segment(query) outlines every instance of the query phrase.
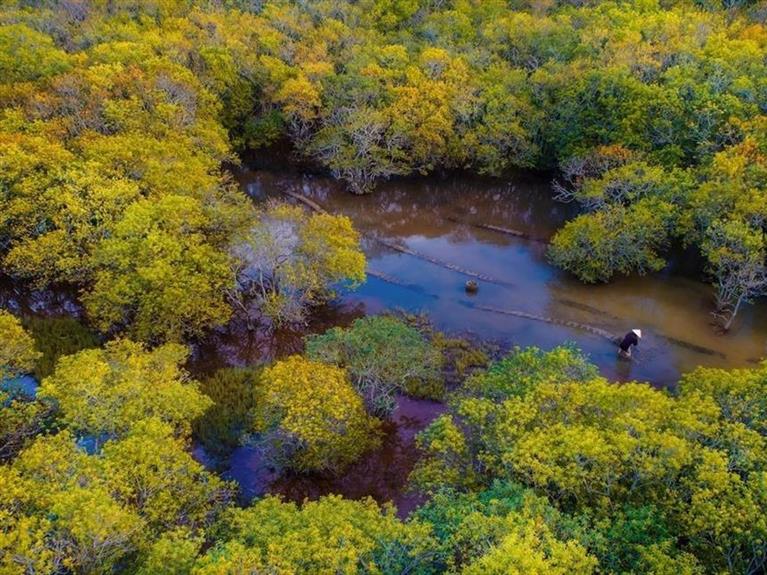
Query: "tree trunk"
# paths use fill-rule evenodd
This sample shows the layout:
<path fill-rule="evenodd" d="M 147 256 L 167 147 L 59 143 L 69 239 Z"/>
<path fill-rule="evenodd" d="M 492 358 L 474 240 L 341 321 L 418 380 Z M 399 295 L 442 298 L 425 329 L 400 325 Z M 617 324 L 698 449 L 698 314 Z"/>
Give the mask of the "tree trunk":
<path fill-rule="evenodd" d="M 740 295 L 738 299 L 733 309 L 733 310 L 725 324 L 723 329 L 726 331 L 729 331 L 734 320 L 739 310 L 739 308 L 743 300 L 744 295 Z"/>

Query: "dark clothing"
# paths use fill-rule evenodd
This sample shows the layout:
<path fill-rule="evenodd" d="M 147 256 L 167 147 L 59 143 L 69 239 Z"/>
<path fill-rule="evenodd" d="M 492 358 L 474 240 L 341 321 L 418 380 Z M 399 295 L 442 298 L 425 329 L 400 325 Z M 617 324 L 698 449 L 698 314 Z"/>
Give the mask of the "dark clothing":
<path fill-rule="evenodd" d="M 638 346 L 639 342 L 639 337 L 632 331 L 625 335 L 619 346 L 622 351 L 628 353 L 632 345 Z"/>

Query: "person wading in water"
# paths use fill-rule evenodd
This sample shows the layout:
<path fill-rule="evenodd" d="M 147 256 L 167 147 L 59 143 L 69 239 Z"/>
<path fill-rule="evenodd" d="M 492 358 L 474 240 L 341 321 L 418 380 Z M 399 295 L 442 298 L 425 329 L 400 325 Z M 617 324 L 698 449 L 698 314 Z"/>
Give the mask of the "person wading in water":
<path fill-rule="evenodd" d="M 632 349 L 631 351 L 632 346 L 638 346 L 642 335 L 641 329 L 633 329 L 625 335 L 619 345 L 618 355 L 622 358 L 628 359 L 631 357 Z"/>

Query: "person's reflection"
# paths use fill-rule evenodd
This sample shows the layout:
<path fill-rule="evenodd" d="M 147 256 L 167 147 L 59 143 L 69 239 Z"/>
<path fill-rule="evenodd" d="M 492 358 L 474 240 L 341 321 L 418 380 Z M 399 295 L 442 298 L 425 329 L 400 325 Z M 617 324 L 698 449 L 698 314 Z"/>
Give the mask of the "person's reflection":
<path fill-rule="evenodd" d="M 615 368 L 616 380 L 624 382 L 627 381 L 631 381 L 632 379 L 631 373 L 634 362 L 633 361 L 624 359 L 619 356 L 616 356 L 615 361 Z"/>

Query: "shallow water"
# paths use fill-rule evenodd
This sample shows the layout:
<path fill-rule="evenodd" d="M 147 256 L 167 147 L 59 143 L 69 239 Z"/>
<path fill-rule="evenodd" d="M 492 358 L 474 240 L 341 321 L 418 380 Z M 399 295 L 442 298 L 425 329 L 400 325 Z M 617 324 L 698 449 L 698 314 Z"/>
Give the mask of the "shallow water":
<path fill-rule="evenodd" d="M 446 407 L 443 403 L 400 396 L 390 420 L 384 422 L 381 447 L 364 456 L 338 476 L 304 475 L 288 474 L 281 476 L 267 466 L 261 453 L 256 448 L 244 446 L 236 449 L 230 457 L 223 476 L 238 483 L 241 499 L 244 503 L 267 493 L 280 495 L 286 499 L 299 502 L 308 499 L 312 500 L 327 494 L 343 494 L 346 498 L 358 499 L 370 496 L 380 503 L 393 502 L 400 516 L 404 517 L 424 500 L 423 496 L 407 491 L 408 477 L 418 458 L 418 451 L 415 445 L 415 435 L 422 430 L 436 417 L 445 411 Z M 199 460 L 212 465 L 201 447 L 197 447 L 194 454 Z"/>
<path fill-rule="evenodd" d="M 572 207 L 551 201 L 549 180 L 525 174 L 504 180 L 459 176 L 402 180 L 382 184 L 372 196 L 352 196 L 330 178 L 283 172 L 243 170 L 234 174 L 256 202 L 287 198 L 285 190 L 312 199 L 330 212 L 347 214 L 363 234 L 370 275 L 366 284 L 318 311 L 303 330 L 282 330 L 267 336 L 238 320 L 194 343 L 189 368 L 197 377 L 223 366 L 252 365 L 302 351 L 306 332 L 321 332 L 333 325 L 346 325 L 360 316 L 395 308 L 427 313 L 439 329 L 471 334 L 507 345 L 551 347 L 570 340 L 582 348 L 608 377 L 620 380 L 639 379 L 657 386 L 673 386 L 680 374 L 699 365 L 737 367 L 753 365 L 765 352 L 767 337 L 767 306 L 763 303 L 746 307 L 728 335 L 718 335 L 711 323 L 712 288 L 690 276 L 696 265 L 680 256 L 665 272 L 653 276 L 624 278 L 607 285 L 585 286 L 545 262 L 546 241 L 574 213 Z M 421 501 L 418 496 L 406 492 L 406 480 L 418 457 L 413 437 L 446 408 L 443 404 L 401 397 L 392 419 L 386 423 L 383 445 L 337 477 L 278 475 L 267 467 L 257 450 L 239 447 L 224 464 L 224 475 L 238 482 L 243 501 L 270 492 L 296 501 L 336 492 L 352 498 L 371 496 L 380 502 L 394 501 L 403 517 Z M 73 290 L 35 291 L 0 277 L 0 305 L 20 315 L 82 315 Z M 617 360 L 614 343 L 587 330 L 498 313 L 505 310 L 577 323 L 618 336 L 638 326 L 645 336 L 632 362 Z M 467 295 L 463 285 L 472 277 L 441 264 L 483 275 L 477 295 Z M 210 467 L 219 467 L 198 447 L 192 453 Z M 477 226 L 494 226 L 520 232 L 524 238 Z M 392 244 L 412 252 L 408 254 L 390 249 Z"/>
<path fill-rule="evenodd" d="M 375 273 L 358 291 L 343 296 L 340 305 L 355 307 L 357 313 L 374 313 L 393 308 L 427 312 L 439 329 L 473 334 L 522 346 L 535 345 L 546 348 L 571 340 L 588 353 L 606 376 L 620 380 L 638 379 L 659 386 L 673 386 L 680 374 L 699 365 L 730 367 L 751 365 L 764 355 L 767 338 L 767 307 L 762 302 L 745 308 L 729 334 L 719 335 L 712 323 L 712 287 L 689 276 L 690 263 L 681 256 L 666 271 L 652 276 L 623 278 L 607 285 L 584 285 L 546 262 L 546 242 L 565 221 L 574 215 L 573 207 L 552 201 L 549 179 L 524 173 L 504 180 L 465 176 L 397 180 L 380 185 L 374 194 L 356 197 L 328 177 L 245 169 L 235 173 L 244 188 L 257 202 L 271 198 L 288 199 L 285 190 L 312 199 L 330 212 L 348 215 L 364 236 L 369 270 Z M 633 362 L 618 360 L 613 342 L 582 329 L 501 314 L 498 310 L 510 310 L 587 325 L 618 336 L 633 328 L 641 328 L 644 336 Z M 491 281 L 478 280 L 479 292 L 470 297 L 463 287 L 471 277 L 426 260 L 435 260 L 489 277 Z M 488 225 L 520 232 L 524 238 L 477 226 Z M 383 243 L 396 244 L 425 258 L 395 251 Z"/>
<path fill-rule="evenodd" d="M 39 384 L 39 382 L 31 375 L 26 374 L 11 378 L 1 379 L 0 377 L 0 391 L 8 392 L 13 395 L 20 395 L 32 398 L 36 395 Z"/>

